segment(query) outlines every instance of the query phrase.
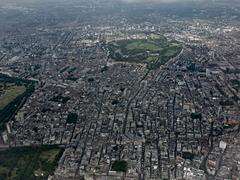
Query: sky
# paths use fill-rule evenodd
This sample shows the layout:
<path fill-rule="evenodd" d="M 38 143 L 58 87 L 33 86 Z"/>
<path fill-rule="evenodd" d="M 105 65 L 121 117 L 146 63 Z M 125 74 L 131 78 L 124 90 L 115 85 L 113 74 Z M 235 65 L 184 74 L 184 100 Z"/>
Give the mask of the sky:
<path fill-rule="evenodd" d="M 119 1 L 129 3 L 172 3 L 176 2 L 177 3 L 182 3 L 180 2 L 187 4 L 185 3 L 196 2 L 204 2 L 208 3 L 213 2 L 211 3 L 220 2 L 226 2 L 228 3 L 233 2 L 237 2 L 239 4 L 240 0 L 111 0 L 114 1 Z M 76 1 L 77 2 L 81 2 L 81 0 L 0 0 L 0 7 L 1 5 L 10 4 L 25 4 L 31 2 L 40 2 L 45 3 L 50 1 L 51 2 L 56 2 L 56 5 L 59 2 L 63 1 L 66 2 L 72 2 Z M 95 0 L 97 1 L 102 1 L 100 0 Z M 107 2 L 104 0 L 102 0 L 104 2 Z"/>
<path fill-rule="evenodd" d="M 194 2 L 195 1 L 196 2 L 201 0 L 120 0 L 122 1 L 132 3 L 138 3 L 145 2 L 143 3 L 152 2 L 159 2 L 163 3 L 164 1 L 164 3 L 179 2 L 188 2 L 186 1 L 190 2 Z"/>

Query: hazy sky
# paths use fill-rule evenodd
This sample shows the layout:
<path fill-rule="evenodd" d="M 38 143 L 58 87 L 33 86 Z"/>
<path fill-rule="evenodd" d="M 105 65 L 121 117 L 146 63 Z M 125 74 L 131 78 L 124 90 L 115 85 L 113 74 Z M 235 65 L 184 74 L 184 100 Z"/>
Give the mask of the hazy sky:
<path fill-rule="evenodd" d="M 146 2 L 144 3 L 149 2 L 163 2 L 167 3 L 174 2 L 185 2 L 189 1 L 190 2 L 194 2 L 195 1 L 196 2 L 201 0 L 123 0 L 121 1 L 133 3 L 142 2 Z"/>

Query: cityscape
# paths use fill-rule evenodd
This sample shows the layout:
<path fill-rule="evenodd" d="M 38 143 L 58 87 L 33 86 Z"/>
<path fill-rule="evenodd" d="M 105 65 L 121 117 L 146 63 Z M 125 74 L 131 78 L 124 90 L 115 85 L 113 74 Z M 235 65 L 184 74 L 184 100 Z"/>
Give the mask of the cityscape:
<path fill-rule="evenodd" d="M 238 180 L 240 176 L 240 4 L 237 0 L 162 1 L 82 0 L 46 0 L 42 1 L 32 0 L 16 1 L 0 1 L 0 180 L 4 179 L 95 180 L 156 180 L 160 179 L 213 180 Z"/>

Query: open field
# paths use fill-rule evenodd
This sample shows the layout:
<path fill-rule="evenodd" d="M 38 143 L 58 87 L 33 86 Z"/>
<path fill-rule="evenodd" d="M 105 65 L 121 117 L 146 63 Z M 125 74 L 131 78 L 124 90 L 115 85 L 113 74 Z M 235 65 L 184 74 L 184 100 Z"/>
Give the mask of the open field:
<path fill-rule="evenodd" d="M 7 150 L 1 151 L 0 152 L 0 179 L 6 179 L 10 180 L 15 179 L 22 179 L 26 180 L 35 179 L 47 179 L 48 176 L 53 173 L 61 156 L 63 152 L 63 149 L 59 148 L 56 146 L 41 146 L 39 147 L 26 147 L 12 148 Z"/>
<path fill-rule="evenodd" d="M 33 81 L 21 79 L 20 78 L 10 77 L 6 75 L 0 74 L 0 131 L 5 129 L 5 123 L 11 120 L 15 115 L 18 110 L 22 107 L 29 96 L 33 93 L 34 89 L 35 82 Z"/>
<path fill-rule="evenodd" d="M 131 50 L 138 49 L 143 50 L 154 51 L 159 50 L 159 46 L 156 45 L 150 42 L 145 42 L 142 40 L 137 40 L 135 41 L 130 43 L 126 46 L 127 50 Z"/>
<path fill-rule="evenodd" d="M 24 86 L 10 86 L 3 90 L 3 91 L 0 96 L 0 110 L 4 109 L 4 108 L 18 96 L 24 93 L 26 89 L 26 87 Z"/>
<path fill-rule="evenodd" d="M 170 59 L 174 57 L 181 52 L 182 48 L 182 45 L 178 42 L 173 40 L 171 41 L 169 40 L 165 37 L 157 33 L 151 33 L 147 34 L 140 33 L 144 37 L 140 39 L 131 39 L 123 40 L 112 42 L 108 44 L 108 48 L 110 52 L 110 57 L 115 60 L 118 61 L 130 62 L 137 63 L 146 63 L 148 69 L 155 69 L 165 63 Z M 134 38 L 138 34 L 133 34 Z"/>
<path fill-rule="evenodd" d="M 157 62 L 159 57 L 157 56 L 150 56 L 146 59 L 146 63 L 153 63 Z"/>

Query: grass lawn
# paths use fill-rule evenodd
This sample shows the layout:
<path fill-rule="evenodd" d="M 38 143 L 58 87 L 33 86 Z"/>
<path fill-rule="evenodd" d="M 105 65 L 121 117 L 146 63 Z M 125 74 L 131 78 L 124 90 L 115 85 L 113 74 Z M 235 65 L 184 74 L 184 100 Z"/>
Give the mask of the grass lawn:
<path fill-rule="evenodd" d="M 63 149 L 59 148 L 56 146 L 41 146 L 37 147 L 26 147 L 12 148 L 7 150 L 1 151 L 0 152 L 0 179 L 12 180 L 19 179 L 29 180 L 34 179 L 47 179 L 48 176 L 53 173 L 63 152 Z"/>
<path fill-rule="evenodd" d="M 59 149 L 51 149 L 47 151 L 43 151 L 40 155 L 39 157 L 41 158 L 39 159 L 46 160 L 49 162 L 53 162 L 54 161 L 56 156 L 58 155 L 59 151 Z"/>
<path fill-rule="evenodd" d="M 127 50 L 136 50 L 134 49 L 149 51 L 155 51 L 159 49 L 159 46 L 156 45 L 152 43 L 148 42 L 144 42 L 140 40 L 133 42 L 128 44 L 126 47 Z"/>
<path fill-rule="evenodd" d="M 164 56 L 171 57 L 176 55 L 176 53 L 180 53 L 179 52 L 182 48 L 180 45 L 176 44 L 170 44 L 170 45 L 167 49 L 167 50 L 164 55 Z"/>
<path fill-rule="evenodd" d="M 146 63 L 156 63 L 154 62 L 158 61 L 159 57 L 157 56 L 149 56 L 146 61 L 148 62 Z"/>
<path fill-rule="evenodd" d="M 24 86 L 12 86 L 8 87 L 7 89 L 5 89 L 3 93 L 0 97 L 0 110 L 4 109 L 4 108 L 18 96 L 22 94 L 26 91 L 26 87 Z"/>

